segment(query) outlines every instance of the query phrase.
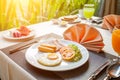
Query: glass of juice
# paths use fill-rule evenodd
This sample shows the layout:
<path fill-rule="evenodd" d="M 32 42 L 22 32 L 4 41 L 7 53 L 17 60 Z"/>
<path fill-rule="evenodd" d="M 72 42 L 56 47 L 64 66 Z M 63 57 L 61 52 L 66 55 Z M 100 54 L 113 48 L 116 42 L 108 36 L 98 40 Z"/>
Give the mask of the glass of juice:
<path fill-rule="evenodd" d="M 115 29 L 117 30 L 113 30 L 112 35 L 112 46 L 115 52 L 118 54 L 118 55 L 120 59 L 120 29 Z"/>
<path fill-rule="evenodd" d="M 84 16 L 87 20 L 88 24 L 90 24 L 90 18 L 94 15 L 95 9 L 95 8 L 94 4 L 85 4 L 83 8 L 83 14 Z"/>

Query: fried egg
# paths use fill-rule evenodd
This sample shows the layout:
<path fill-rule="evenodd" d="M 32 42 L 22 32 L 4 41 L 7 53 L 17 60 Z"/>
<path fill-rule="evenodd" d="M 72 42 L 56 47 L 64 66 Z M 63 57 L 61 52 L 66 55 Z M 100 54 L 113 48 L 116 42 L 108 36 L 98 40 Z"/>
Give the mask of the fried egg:
<path fill-rule="evenodd" d="M 40 55 L 38 61 L 40 64 L 47 66 L 56 66 L 60 64 L 62 60 L 62 58 L 60 54 L 61 53 L 43 53 L 41 54 Z"/>

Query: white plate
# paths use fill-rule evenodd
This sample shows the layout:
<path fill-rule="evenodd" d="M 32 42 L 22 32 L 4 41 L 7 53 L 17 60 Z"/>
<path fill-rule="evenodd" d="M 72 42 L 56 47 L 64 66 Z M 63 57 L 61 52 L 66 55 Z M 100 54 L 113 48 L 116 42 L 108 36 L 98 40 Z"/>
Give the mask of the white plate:
<path fill-rule="evenodd" d="M 77 23 L 81 21 L 78 16 L 75 20 L 71 21 L 65 21 L 67 22 L 71 24 L 73 23 Z M 59 18 L 60 21 L 64 21 L 65 20 L 61 20 L 64 19 L 64 16 Z"/>
<path fill-rule="evenodd" d="M 89 56 L 89 54 L 86 48 L 79 44 L 75 42 L 66 40 L 60 40 L 61 43 L 65 45 L 72 44 L 76 44 L 74 45 L 78 46 L 79 50 L 80 49 L 82 56 L 82 57 L 79 61 L 75 62 L 67 62 L 63 60 L 62 61 L 60 65 L 52 67 L 50 67 L 39 64 L 37 60 L 39 59 L 39 56 L 41 52 L 38 51 L 37 47 L 38 47 L 40 43 L 35 44 L 33 45 L 29 48 L 28 49 L 26 52 L 25 57 L 28 63 L 32 64 L 31 65 L 40 69 L 51 71 L 64 71 L 71 70 L 77 68 L 81 66 L 88 60 Z"/>
<path fill-rule="evenodd" d="M 13 40 L 14 41 L 15 40 L 20 41 L 24 40 L 28 40 L 34 37 L 35 35 L 35 31 L 33 30 L 31 30 L 30 34 L 26 36 L 24 36 L 17 38 L 13 37 L 10 35 L 10 31 L 6 31 L 3 33 L 3 37 L 8 40 Z M 13 30 L 13 29 L 12 28 L 12 30 Z"/>

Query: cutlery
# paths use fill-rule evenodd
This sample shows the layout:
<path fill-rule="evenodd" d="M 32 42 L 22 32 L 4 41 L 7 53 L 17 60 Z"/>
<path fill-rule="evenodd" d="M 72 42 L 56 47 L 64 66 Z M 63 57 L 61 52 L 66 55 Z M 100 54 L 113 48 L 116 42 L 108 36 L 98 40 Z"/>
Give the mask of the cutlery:
<path fill-rule="evenodd" d="M 107 75 L 104 79 L 104 80 L 108 80 L 112 78 L 116 78 L 120 77 L 120 62 L 118 61 L 116 62 L 114 64 L 114 62 L 108 67 L 106 71 Z"/>
<path fill-rule="evenodd" d="M 98 74 L 110 64 L 110 61 L 108 59 L 106 62 L 99 67 L 96 71 L 92 73 L 92 76 L 91 74 L 88 80 L 92 80 L 95 79 Z"/>
<path fill-rule="evenodd" d="M 11 54 L 14 53 L 22 49 L 28 48 L 31 44 L 37 43 L 41 41 L 48 40 L 48 39 L 51 39 L 51 37 L 54 37 L 54 40 L 56 37 L 57 39 L 62 39 L 62 37 L 59 35 L 52 33 L 41 36 L 40 37 L 38 37 L 26 42 L 21 42 L 21 43 L 14 45 L 14 47 L 11 47 L 11 49 L 9 49 L 9 52 Z M 53 39 L 53 38 L 52 39 Z"/>
<path fill-rule="evenodd" d="M 14 46 L 16 47 L 11 47 L 13 48 L 9 49 L 9 53 L 11 54 L 16 52 L 22 49 L 23 49 L 27 48 L 28 46 L 34 43 L 37 43 L 39 41 L 37 40 L 30 40 L 32 41 L 23 42 L 16 45 Z M 27 47 L 26 47 L 26 46 L 27 46 Z"/>
<path fill-rule="evenodd" d="M 101 19 L 94 19 L 93 18 L 92 23 L 101 24 L 103 20 Z"/>

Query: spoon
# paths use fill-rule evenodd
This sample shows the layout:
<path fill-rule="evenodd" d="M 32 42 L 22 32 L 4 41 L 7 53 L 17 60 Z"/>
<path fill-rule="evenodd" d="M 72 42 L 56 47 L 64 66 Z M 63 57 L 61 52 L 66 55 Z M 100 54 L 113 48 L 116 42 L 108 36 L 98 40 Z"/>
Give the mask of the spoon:
<path fill-rule="evenodd" d="M 120 77 L 120 62 L 116 62 L 112 64 L 107 68 L 107 75 L 104 79 L 104 80 L 108 80 L 112 78 L 116 78 Z"/>

